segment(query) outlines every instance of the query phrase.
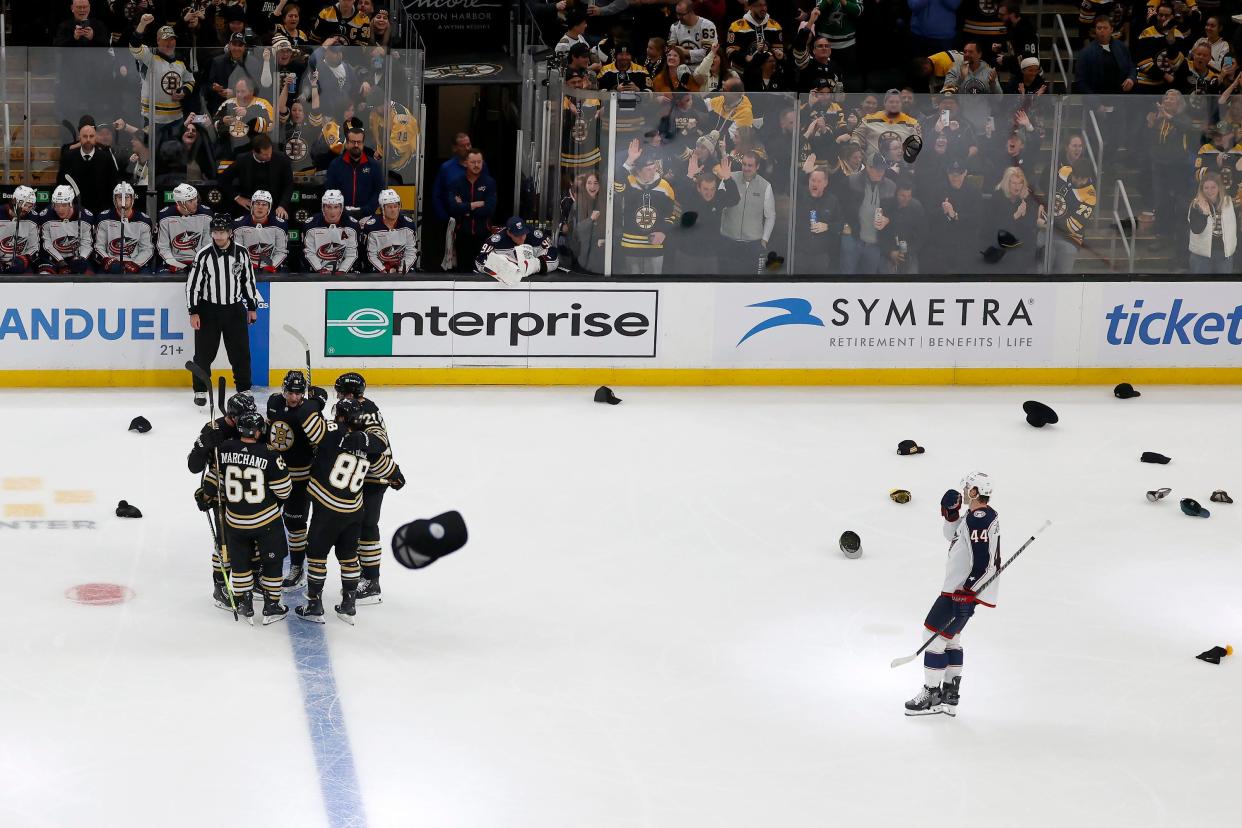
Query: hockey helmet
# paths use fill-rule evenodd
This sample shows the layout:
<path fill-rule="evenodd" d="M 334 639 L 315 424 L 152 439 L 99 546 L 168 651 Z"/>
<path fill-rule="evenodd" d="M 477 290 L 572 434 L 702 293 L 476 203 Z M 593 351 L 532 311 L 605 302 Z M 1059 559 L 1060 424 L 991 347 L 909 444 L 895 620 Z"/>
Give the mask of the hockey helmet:
<path fill-rule="evenodd" d="M 265 428 L 265 421 L 262 415 L 256 411 L 249 411 L 240 415 L 237 420 L 237 429 L 240 436 L 250 438 L 259 439 L 263 436 Z"/>
<path fill-rule="evenodd" d="M 248 393 L 234 393 L 227 401 L 226 406 L 226 415 L 236 419 L 245 413 L 257 411 L 256 403 L 253 398 Z"/>
<path fill-rule="evenodd" d="M 260 201 L 265 202 L 270 205 L 274 202 L 270 192 L 263 190 L 256 190 L 251 197 L 251 202 L 256 202 Z"/>
<path fill-rule="evenodd" d="M 378 198 L 378 203 L 381 208 L 386 205 L 391 204 L 401 204 L 401 199 L 398 193 L 393 188 L 385 188 L 380 194 Z"/>
<path fill-rule="evenodd" d="M 342 451 L 360 457 L 365 457 L 371 447 L 369 437 L 365 432 L 359 431 L 352 431 L 344 436 L 340 446 Z"/>
<path fill-rule="evenodd" d="M 345 203 L 343 193 L 339 190 L 331 189 L 325 191 L 321 199 L 322 206 L 344 206 Z"/>
<path fill-rule="evenodd" d="M 366 426 L 366 413 L 361 402 L 351 398 L 345 398 L 337 401 L 334 410 L 334 419 L 339 424 L 344 424 L 353 429 L 360 429 Z"/>
<path fill-rule="evenodd" d="M 33 188 L 25 185 L 20 185 L 13 190 L 12 199 L 15 205 L 19 207 L 23 207 L 32 208 L 36 202 L 36 194 Z"/>
<path fill-rule="evenodd" d="M 112 193 L 114 205 L 128 207 L 132 206 L 135 202 L 135 189 L 127 182 L 122 181 L 115 186 Z"/>
<path fill-rule="evenodd" d="M 993 485 L 989 476 L 985 473 L 978 471 L 972 471 L 962 478 L 960 487 L 963 494 L 964 499 L 969 500 L 969 494 L 972 489 L 977 489 L 980 497 L 990 497 L 993 490 Z"/>
<path fill-rule="evenodd" d="M 51 200 L 51 204 L 72 204 L 74 201 L 74 190 L 68 185 L 58 185 L 52 193 Z"/>
<path fill-rule="evenodd" d="M 180 204 L 199 199 L 199 194 L 196 188 L 188 183 L 183 183 L 176 186 L 173 191 L 173 198 L 176 203 Z"/>
<path fill-rule="evenodd" d="M 305 395 L 308 389 L 308 384 L 306 376 L 303 371 L 294 369 L 287 372 L 282 382 L 282 392 L 287 393 L 293 393 Z"/>
<path fill-rule="evenodd" d="M 357 397 L 361 397 L 365 393 L 366 383 L 364 377 L 360 374 L 356 372 L 347 372 L 338 377 L 335 382 L 334 387 L 338 395 L 348 394 Z"/>
<path fill-rule="evenodd" d="M 232 222 L 230 216 L 224 213 L 217 213 L 212 218 L 210 225 L 210 232 L 222 231 L 232 233 Z"/>

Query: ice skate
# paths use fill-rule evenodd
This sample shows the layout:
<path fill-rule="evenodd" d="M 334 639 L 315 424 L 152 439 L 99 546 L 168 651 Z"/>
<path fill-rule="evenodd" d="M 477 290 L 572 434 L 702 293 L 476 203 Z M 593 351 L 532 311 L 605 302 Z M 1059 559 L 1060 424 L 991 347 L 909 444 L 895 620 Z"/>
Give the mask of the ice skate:
<path fill-rule="evenodd" d="M 951 681 L 945 682 L 942 689 L 943 707 L 942 711 L 947 715 L 952 717 L 956 716 L 956 712 L 959 699 L 959 694 L 961 677 L 957 676 Z"/>
<path fill-rule="evenodd" d="M 356 613 L 355 604 L 356 598 L 354 590 L 342 590 L 342 602 L 333 608 L 338 616 L 342 621 L 354 626 Z"/>
<path fill-rule="evenodd" d="M 279 600 L 273 599 L 265 594 L 262 614 L 263 618 L 263 625 L 267 625 L 281 621 L 286 618 L 288 611 L 288 607 L 280 603 Z"/>
<path fill-rule="evenodd" d="M 308 599 L 306 604 L 295 609 L 297 616 L 303 620 L 319 624 L 324 624 L 324 609 L 320 598 Z"/>
<path fill-rule="evenodd" d="M 362 578 L 355 593 L 355 601 L 357 605 L 373 605 L 382 603 L 381 591 L 378 579 L 373 579 Z"/>
<path fill-rule="evenodd" d="M 287 575 L 282 582 L 282 590 L 286 592 L 297 589 L 302 583 L 304 576 L 304 565 L 291 565 Z"/>
<path fill-rule="evenodd" d="M 942 697 L 940 687 L 925 687 L 912 699 L 905 703 L 906 716 L 919 716 L 935 714 L 942 712 Z"/>

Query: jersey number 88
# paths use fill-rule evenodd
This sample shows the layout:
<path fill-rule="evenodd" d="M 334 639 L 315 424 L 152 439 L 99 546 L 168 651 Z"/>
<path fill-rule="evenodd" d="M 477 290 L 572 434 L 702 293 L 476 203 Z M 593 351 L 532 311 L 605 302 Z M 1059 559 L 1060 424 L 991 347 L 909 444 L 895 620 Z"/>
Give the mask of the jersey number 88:
<path fill-rule="evenodd" d="M 329 474 L 329 481 L 332 486 L 356 494 L 360 491 L 364 483 L 366 474 L 370 467 L 369 460 L 350 454 L 341 454 L 337 458 Z"/>

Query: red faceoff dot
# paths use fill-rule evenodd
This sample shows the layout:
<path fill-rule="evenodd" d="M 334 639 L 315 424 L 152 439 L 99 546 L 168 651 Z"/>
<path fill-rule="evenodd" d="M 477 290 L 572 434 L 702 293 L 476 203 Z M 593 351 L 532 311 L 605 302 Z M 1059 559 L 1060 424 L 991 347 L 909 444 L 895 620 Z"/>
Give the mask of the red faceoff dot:
<path fill-rule="evenodd" d="M 112 605 L 122 603 L 134 598 L 134 591 L 123 585 L 104 583 L 88 583 L 78 585 L 66 590 L 65 597 L 77 603 L 91 605 Z"/>

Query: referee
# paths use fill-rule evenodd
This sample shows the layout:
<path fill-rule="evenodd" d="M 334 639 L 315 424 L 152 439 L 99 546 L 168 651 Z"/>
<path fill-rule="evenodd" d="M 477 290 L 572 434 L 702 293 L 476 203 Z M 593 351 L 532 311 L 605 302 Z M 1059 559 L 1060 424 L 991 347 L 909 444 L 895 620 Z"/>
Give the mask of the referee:
<path fill-rule="evenodd" d="M 194 362 L 209 374 L 222 339 L 232 368 L 235 388 L 239 392 L 250 391 L 251 361 L 247 325 L 256 322 L 259 297 L 251 261 L 247 250 L 233 243 L 230 217 L 218 212 L 211 221 L 212 244 L 198 251 L 188 273 L 186 293 L 190 324 L 194 331 Z M 211 390 L 194 377 L 194 401 L 197 406 L 206 406 Z"/>

